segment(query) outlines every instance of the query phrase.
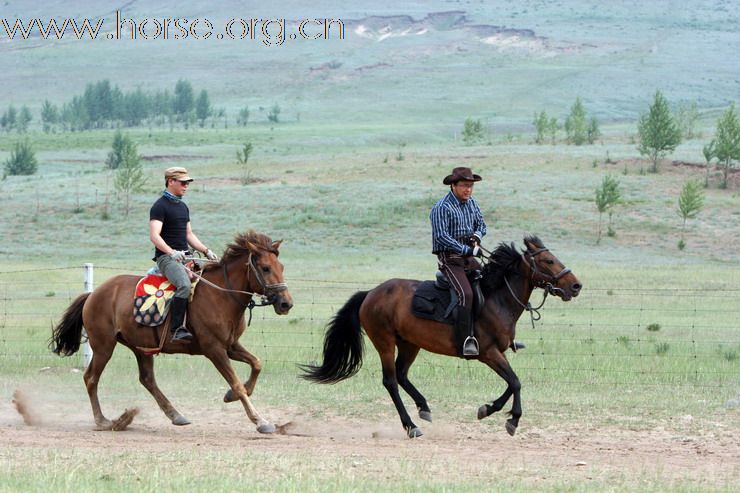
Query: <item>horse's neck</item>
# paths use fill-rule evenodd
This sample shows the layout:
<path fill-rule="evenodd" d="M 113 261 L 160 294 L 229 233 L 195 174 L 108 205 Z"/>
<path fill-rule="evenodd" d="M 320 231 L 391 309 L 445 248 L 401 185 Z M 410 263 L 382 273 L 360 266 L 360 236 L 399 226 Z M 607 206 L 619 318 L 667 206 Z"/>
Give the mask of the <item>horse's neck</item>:
<path fill-rule="evenodd" d="M 534 286 L 528 277 L 523 275 L 507 277 L 509 287 L 507 287 L 506 280 L 499 289 L 492 293 L 486 300 L 486 305 L 493 304 L 491 308 L 498 312 L 502 310 L 510 313 L 512 321 L 516 322 L 524 311 L 524 308 L 528 303 L 534 289 Z"/>
<path fill-rule="evenodd" d="M 225 268 L 222 266 L 216 269 L 209 270 L 201 277 L 227 291 L 219 291 L 218 296 L 226 298 L 240 306 L 242 312 L 244 307 L 250 300 L 251 296 L 247 294 L 235 292 L 230 292 L 227 290 L 252 292 L 253 290 L 248 284 L 248 268 L 245 261 L 239 260 L 228 263 Z"/>

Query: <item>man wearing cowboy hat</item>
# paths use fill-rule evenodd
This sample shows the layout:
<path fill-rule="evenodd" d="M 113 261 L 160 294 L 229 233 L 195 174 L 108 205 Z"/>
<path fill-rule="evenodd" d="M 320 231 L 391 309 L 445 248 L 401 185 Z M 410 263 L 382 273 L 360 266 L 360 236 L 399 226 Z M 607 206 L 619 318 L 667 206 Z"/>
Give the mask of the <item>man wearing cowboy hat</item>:
<path fill-rule="evenodd" d="M 480 209 L 472 196 L 474 184 L 482 179 L 480 175 L 474 174 L 468 167 L 455 167 L 450 174 L 443 179 L 443 184 L 450 186 L 450 190 L 445 197 L 435 204 L 431 210 L 430 217 L 432 228 L 433 252 L 438 258 L 439 268 L 446 276 L 458 296 L 458 304 L 455 331 L 457 336 L 465 336 L 462 348 L 462 356 L 475 356 L 479 354 L 478 343 L 474 335 L 472 314 L 473 302 L 473 292 L 466 272 L 480 269 L 480 264 L 475 257 L 481 256 L 480 242 L 488 230 Z"/>
<path fill-rule="evenodd" d="M 194 337 L 186 327 L 185 320 L 190 293 L 191 281 L 183 263 L 189 246 L 205 254 L 209 260 L 218 260 L 217 255 L 204 245 L 192 231 L 188 206 L 181 200 L 193 179 L 188 175 L 188 171 L 181 167 L 172 167 L 165 170 L 165 189 L 160 197 L 152 206 L 150 212 L 150 239 L 155 247 L 155 260 L 159 269 L 176 289 L 172 302 L 170 328 L 173 342 L 187 341 Z"/>

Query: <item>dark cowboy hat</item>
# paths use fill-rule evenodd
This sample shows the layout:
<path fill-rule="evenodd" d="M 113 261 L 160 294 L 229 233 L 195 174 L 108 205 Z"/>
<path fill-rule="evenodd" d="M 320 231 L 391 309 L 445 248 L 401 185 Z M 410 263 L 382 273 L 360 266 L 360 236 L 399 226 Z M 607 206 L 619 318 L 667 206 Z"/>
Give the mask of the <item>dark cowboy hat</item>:
<path fill-rule="evenodd" d="M 453 169 L 451 174 L 447 176 L 443 179 L 443 184 L 448 185 L 456 183 L 461 180 L 477 182 L 482 180 L 481 176 L 474 174 L 470 168 L 466 167 L 457 167 Z"/>

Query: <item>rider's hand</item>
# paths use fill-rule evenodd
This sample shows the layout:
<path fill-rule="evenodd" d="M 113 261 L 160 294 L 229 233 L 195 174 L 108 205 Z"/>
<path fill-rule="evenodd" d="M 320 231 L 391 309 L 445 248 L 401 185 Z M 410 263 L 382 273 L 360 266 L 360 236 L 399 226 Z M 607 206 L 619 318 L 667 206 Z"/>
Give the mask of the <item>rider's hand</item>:
<path fill-rule="evenodd" d="M 478 246 L 477 245 L 473 247 L 472 251 L 472 255 L 476 257 L 481 257 L 483 254 L 482 249 Z"/>
<path fill-rule="evenodd" d="M 186 251 L 181 251 L 175 250 L 169 254 L 172 259 L 178 262 L 180 262 L 184 261 L 186 256 Z"/>
<path fill-rule="evenodd" d="M 214 261 L 218 261 L 218 257 L 212 250 L 208 249 L 207 248 L 206 256 L 208 260 Z"/>

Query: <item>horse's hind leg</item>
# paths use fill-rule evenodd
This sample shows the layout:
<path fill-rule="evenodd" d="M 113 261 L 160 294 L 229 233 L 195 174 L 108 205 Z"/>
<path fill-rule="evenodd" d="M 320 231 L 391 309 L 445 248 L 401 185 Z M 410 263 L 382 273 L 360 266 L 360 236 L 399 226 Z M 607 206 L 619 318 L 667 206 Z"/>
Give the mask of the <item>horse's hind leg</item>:
<path fill-rule="evenodd" d="M 231 359 L 249 364 L 251 368 L 251 372 L 248 380 L 243 383 L 248 396 L 251 396 L 254 390 L 257 380 L 262 368 L 262 364 L 260 359 L 248 351 L 237 341 L 231 347 L 227 352 L 228 355 Z M 224 396 L 223 400 L 228 403 L 238 400 L 233 391 L 229 389 Z"/>
<path fill-rule="evenodd" d="M 373 342 L 380 356 L 383 377 L 382 381 L 384 386 L 390 395 L 399 415 L 403 427 L 406 431 L 409 438 L 415 438 L 423 435 L 422 431 L 413 423 L 404 405 L 398 390 L 399 384 L 396 373 L 396 367 L 394 363 L 395 343 L 393 339 L 381 342 L 373 339 Z"/>
<path fill-rule="evenodd" d="M 167 398 L 161 391 L 157 385 L 154 373 L 153 356 L 143 354 L 134 348 L 133 351 L 137 360 L 139 371 L 139 381 L 150 393 L 154 398 L 161 409 L 174 425 L 187 425 L 191 422 L 178 412 Z"/>
<path fill-rule="evenodd" d="M 431 411 L 425 398 L 408 379 L 408 371 L 418 355 L 420 348 L 405 341 L 400 341 L 397 343 L 398 349 L 398 353 L 395 364 L 397 380 L 399 384 L 408 394 L 414 401 L 419 412 L 420 418 L 430 422 L 432 421 Z"/>
<path fill-rule="evenodd" d="M 104 416 L 101 410 L 97 390 L 100 377 L 112 355 L 116 343 L 113 339 L 113 345 L 107 344 L 102 347 L 98 345 L 94 346 L 91 360 L 87 368 L 84 373 L 83 377 L 91 404 L 97 430 L 113 430 L 113 423 Z"/>
<path fill-rule="evenodd" d="M 249 418 L 257 427 L 257 431 L 261 433 L 273 433 L 275 430 L 275 426 L 261 417 L 251 402 L 244 386 L 230 363 L 226 349 L 215 349 L 203 354 L 208 357 L 230 386 L 232 391 L 239 399 L 242 403 Z"/>

